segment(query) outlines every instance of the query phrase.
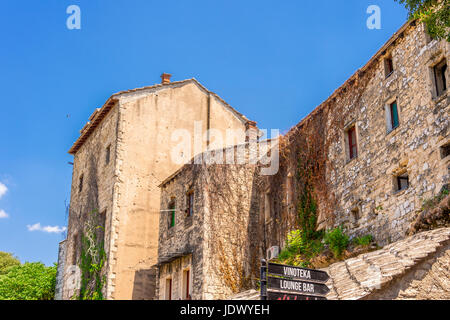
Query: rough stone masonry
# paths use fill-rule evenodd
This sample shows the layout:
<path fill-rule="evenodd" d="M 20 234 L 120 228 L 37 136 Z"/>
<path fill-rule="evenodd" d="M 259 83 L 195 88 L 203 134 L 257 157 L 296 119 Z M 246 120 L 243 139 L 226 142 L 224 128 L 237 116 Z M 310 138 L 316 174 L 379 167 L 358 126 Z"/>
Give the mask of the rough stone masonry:
<path fill-rule="evenodd" d="M 372 234 L 379 245 L 385 245 L 404 238 L 410 226 L 420 211 L 425 200 L 434 198 L 449 182 L 450 175 L 449 132 L 450 97 L 448 91 L 450 74 L 447 67 L 450 54 L 450 44 L 444 40 L 431 40 L 424 30 L 424 26 L 411 21 L 407 23 L 391 38 L 366 65 L 359 70 L 308 116 L 281 138 L 280 172 L 265 179 L 265 186 L 261 193 L 261 202 L 260 214 L 265 216 L 266 239 L 261 252 L 272 246 L 283 246 L 288 232 L 295 228 L 300 185 L 305 180 L 305 176 L 298 177 L 299 160 L 310 161 L 314 176 L 311 180 L 318 207 L 318 228 L 323 229 L 343 225 L 350 236 Z M 304 158 L 299 157 L 305 150 L 310 151 Z"/>

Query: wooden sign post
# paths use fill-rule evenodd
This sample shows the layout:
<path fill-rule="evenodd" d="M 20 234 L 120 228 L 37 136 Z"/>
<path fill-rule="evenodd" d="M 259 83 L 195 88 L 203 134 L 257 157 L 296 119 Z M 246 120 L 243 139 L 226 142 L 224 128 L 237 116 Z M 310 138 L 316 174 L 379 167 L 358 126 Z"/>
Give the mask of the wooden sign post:
<path fill-rule="evenodd" d="M 267 263 L 265 259 L 262 259 L 261 262 L 260 278 L 260 282 L 261 294 L 260 293 L 261 300 L 268 300 L 267 293 Z"/>
<path fill-rule="evenodd" d="M 325 297 L 330 290 L 325 284 L 329 279 L 329 275 L 323 271 L 278 264 L 272 263 L 268 263 L 262 259 L 261 272 L 261 300 L 326 300 Z"/>

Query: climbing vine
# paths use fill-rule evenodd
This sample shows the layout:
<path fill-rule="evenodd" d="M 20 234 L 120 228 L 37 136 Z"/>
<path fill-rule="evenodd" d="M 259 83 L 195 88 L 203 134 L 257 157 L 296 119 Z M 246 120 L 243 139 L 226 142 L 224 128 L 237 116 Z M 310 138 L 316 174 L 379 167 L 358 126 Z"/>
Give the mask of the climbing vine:
<path fill-rule="evenodd" d="M 106 277 L 103 273 L 103 268 L 106 263 L 106 254 L 104 248 L 104 232 L 105 234 L 104 223 L 101 214 L 99 214 L 98 210 L 93 210 L 89 215 L 84 227 L 82 239 L 81 262 L 80 261 L 81 277 L 81 284 L 78 299 L 81 300 L 103 300 L 103 288 L 106 281 Z"/>

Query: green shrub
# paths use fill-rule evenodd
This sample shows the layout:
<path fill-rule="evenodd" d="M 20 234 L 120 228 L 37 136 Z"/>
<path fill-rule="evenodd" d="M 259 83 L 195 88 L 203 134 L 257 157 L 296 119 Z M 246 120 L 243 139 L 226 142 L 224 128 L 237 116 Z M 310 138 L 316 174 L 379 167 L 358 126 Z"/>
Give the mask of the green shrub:
<path fill-rule="evenodd" d="M 286 244 L 285 248 L 280 252 L 278 259 L 281 260 L 289 260 L 293 258 L 302 252 L 305 246 L 303 237 L 303 233 L 299 230 L 293 230 L 287 235 Z"/>
<path fill-rule="evenodd" d="M 343 231 L 343 227 L 339 227 L 326 232 L 324 239 L 325 244 L 329 245 L 329 247 L 333 254 L 335 258 L 340 258 L 343 252 L 347 247 L 349 243 L 349 238 Z"/>
<path fill-rule="evenodd" d="M 8 273 L 0 277 L 0 300 L 53 300 L 54 298 L 56 279 L 56 273 L 57 269 L 56 265 L 51 267 L 47 267 L 41 263 L 24 263 L 26 264 L 14 266 L 8 269 Z"/>
<path fill-rule="evenodd" d="M 323 244 L 320 237 L 317 239 L 309 239 L 306 232 L 300 229 L 292 231 L 288 234 L 285 248 L 281 251 L 279 255 L 278 260 L 296 265 L 300 263 L 304 265 L 309 262 L 296 260 L 296 258 L 302 258 L 307 260 L 321 253 L 323 249 Z"/>
<path fill-rule="evenodd" d="M 2 252 L 0 250 L 0 276 L 6 274 L 11 267 L 15 266 L 20 265 L 20 261 L 10 253 Z"/>
<path fill-rule="evenodd" d="M 368 246 L 372 243 L 373 239 L 373 236 L 369 234 L 361 237 L 355 237 L 352 242 L 353 242 L 354 245 L 361 246 Z"/>

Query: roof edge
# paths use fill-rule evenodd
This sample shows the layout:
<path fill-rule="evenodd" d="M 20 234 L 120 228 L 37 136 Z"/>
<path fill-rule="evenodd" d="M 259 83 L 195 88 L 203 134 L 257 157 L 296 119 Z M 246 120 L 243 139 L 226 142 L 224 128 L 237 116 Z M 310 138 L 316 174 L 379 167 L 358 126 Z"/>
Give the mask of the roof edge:
<path fill-rule="evenodd" d="M 411 26 L 415 27 L 417 23 L 417 19 L 412 19 L 404 23 L 389 39 L 371 58 L 364 66 L 360 68 L 351 76 L 339 87 L 325 100 L 321 103 L 315 108 L 306 116 L 290 129 L 285 135 L 285 137 L 289 137 L 292 134 L 315 114 L 321 110 L 334 98 L 343 91 L 343 89 L 357 78 L 363 75 L 367 69 L 368 69 L 382 56 L 383 56 L 388 48 L 395 43 L 398 38 Z"/>
<path fill-rule="evenodd" d="M 80 132 L 80 135 L 69 150 L 68 153 L 74 155 L 80 148 L 112 108 L 116 102 L 118 102 L 121 96 L 130 93 L 153 89 L 161 89 L 168 88 L 179 85 L 183 85 L 192 82 L 196 84 L 200 89 L 213 96 L 218 100 L 230 111 L 243 123 L 245 123 L 250 120 L 235 109 L 219 96 L 205 87 L 195 78 L 191 78 L 183 80 L 176 81 L 165 84 L 157 84 L 150 86 L 121 91 L 113 94 L 105 103 L 101 108 L 98 108 L 93 112 L 88 121 Z"/>

